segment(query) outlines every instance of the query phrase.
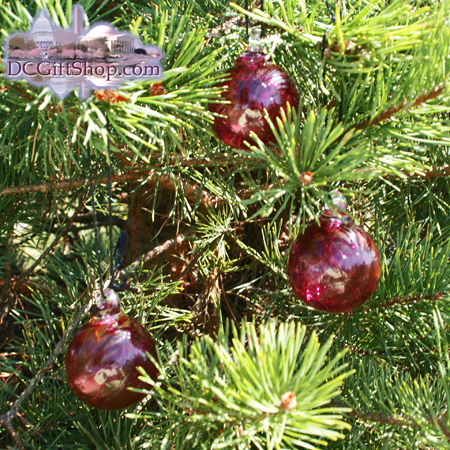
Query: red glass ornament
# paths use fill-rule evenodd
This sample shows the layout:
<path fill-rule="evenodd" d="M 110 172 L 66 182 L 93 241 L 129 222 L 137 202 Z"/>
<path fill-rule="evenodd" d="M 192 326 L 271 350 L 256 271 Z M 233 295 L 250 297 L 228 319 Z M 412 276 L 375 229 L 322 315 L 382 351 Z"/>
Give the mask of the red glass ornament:
<path fill-rule="evenodd" d="M 214 117 L 213 128 L 219 138 L 226 144 L 234 148 L 245 149 L 244 141 L 254 141 L 249 137 L 252 130 L 266 144 L 271 141 L 275 141 L 272 131 L 264 116 L 264 109 L 266 109 L 271 120 L 275 125 L 281 107 L 285 109 L 288 101 L 292 107 L 297 108 L 299 103 L 299 93 L 294 83 L 282 69 L 267 59 L 265 55 L 258 51 L 249 51 L 242 54 L 236 61 L 235 66 L 227 75 L 231 80 L 218 84 L 229 88 L 221 94 L 223 99 L 232 102 L 227 104 L 212 103 L 208 105 L 210 111 L 227 117 Z"/>
<path fill-rule="evenodd" d="M 306 304 L 316 309 L 329 312 L 340 313 L 352 310 L 362 305 L 376 289 L 381 275 L 381 261 L 379 251 L 372 237 L 360 227 L 354 224 L 347 215 L 334 216 L 329 211 L 320 217 L 320 226 L 316 223 L 309 225 L 303 234 L 296 239 L 290 252 L 287 269 L 290 281 L 296 295 Z"/>
<path fill-rule="evenodd" d="M 78 398 L 89 405 L 102 410 L 118 410 L 127 408 L 141 401 L 146 395 L 128 390 L 129 387 L 140 389 L 148 389 L 149 385 L 138 379 L 140 374 L 136 367 L 142 367 L 151 378 L 156 381 L 159 372 L 146 353 L 150 353 L 157 361 L 157 356 L 155 343 L 149 332 L 136 321 L 126 316 L 121 313 L 119 300 L 116 293 L 109 289 L 104 289 L 105 298 L 99 303 L 98 310 L 77 332 L 69 345 L 66 355 L 66 375 L 71 389 Z"/>

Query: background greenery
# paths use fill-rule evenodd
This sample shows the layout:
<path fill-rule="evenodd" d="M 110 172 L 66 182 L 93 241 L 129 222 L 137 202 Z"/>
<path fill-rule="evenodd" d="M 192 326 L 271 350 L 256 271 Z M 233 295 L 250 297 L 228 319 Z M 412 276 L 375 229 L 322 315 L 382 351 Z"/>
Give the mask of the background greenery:
<path fill-rule="evenodd" d="M 448 72 L 450 1 L 370 0 L 359 1 L 265 0 L 263 13 L 258 2 L 250 4 L 250 25 L 265 23 L 264 43 L 273 60 L 292 76 L 302 96 L 298 111 L 287 110 L 278 121 L 277 143 L 267 146 L 257 141 L 245 151 L 235 151 L 219 142 L 212 133 L 208 102 L 218 101 L 220 90 L 214 87 L 247 46 L 244 2 L 199 0 L 111 1 L 82 0 L 90 24 L 105 20 L 163 49 L 165 74 L 161 85 L 145 81 L 125 84 L 121 90 L 122 101 L 110 102 L 100 92 L 83 102 L 75 91 L 60 103 L 48 91 L 0 78 L 0 447 L 40 449 L 208 449 L 230 448 L 431 449 L 450 448 L 450 417 L 449 301 L 450 91 L 446 84 Z M 130 236 L 120 279 L 128 278 L 128 290 L 121 294 L 123 311 L 139 320 L 154 334 L 160 354 L 161 377 L 147 401 L 124 412 L 102 412 L 85 407 L 69 390 L 64 373 L 64 351 L 75 330 L 87 318 L 97 270 L 86 144 L 90 141 L 94 159 L 95 193 L 101 231 L 102 271 L 107 272 L 109 257 L 107 226 L 107 136 L 112 149 L 114 243 L 124 230 Z M 307 308 L 292 294 L 285 268 L 290 246 L 311 220 L 316 220 L 336 188 L 346 195 L 352 216 L 377 240 L 384 264 L 379 288 L 366 305 L 349 314 L 327 314 Z M 62 0 L 0 1 L 0 32 L 3 38 L 17 30 L 27 30 L 38 8 L 47 8 L 54 22 L 66 27 L 71 21 L 72 2 Z M 283 394 L 295 394 L 296 406 L 283 407 Z"/>

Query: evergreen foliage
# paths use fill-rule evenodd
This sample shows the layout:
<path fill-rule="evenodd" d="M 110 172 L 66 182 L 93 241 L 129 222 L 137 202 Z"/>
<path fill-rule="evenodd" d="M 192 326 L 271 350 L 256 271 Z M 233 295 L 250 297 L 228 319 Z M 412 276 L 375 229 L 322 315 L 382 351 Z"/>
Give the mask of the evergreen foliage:
<path fill-rule="evenodd" d="M 449 69 L 450 1 L 404 0 L 268 0 L 252 3 L 246 12 L 245 1 L 177 0 L 81 0 L 90 24 L 104 20 L 139 37 L 146 45 L 156 44 L 165 52 L 163 84 L 146 81 L 127 82 L 120 90 L 124 101 L 110 102 L 97 93 L 84 102 L 75 90 L 61 103 L 48 92 L 21 81 L 7 81 L 0 66 L 0 448 L 63 449 L 320 449 L 450 449 L 450 333 L 450 239 L 450 91 L 446 82 Z M 128 234 L 128 245 L 118 280 L 126 288 L 120 295 L 124 312 L 137 319 L 153 333 L 158 345 L 161 376 L 141 405 L 119 412 L 96 411 L 84 405 L 69 391 L 64 372 L 64 352 L 74 332 L 88 317 L 93 290 L 98 286 L 98 270 L 107 275 L 109 265 L 107 164 L 113 171 L 113 242 Z M 311 220 L 317 220 L 336 188 L 345 195 L 354 219 L 377 240 L 384 265 L 378 290 L 366 304 L 349 314 L 329 314 L 309 309 L 296 298 L 287 280 L 286 265 L 290 246 Z M 273 125 L 276 141 L 267 146 L 256 138 L 243 152 L 226 147 L 213 135 L 207 104 L 221 100 L 217 85 L 247 46 L 245 18 L 253 25 L 265 24 L 264 43 L 274 62 L 291 75 L 302 95 L 298 110 L 288 107 Z M 45 8 L 57 25 L 71 24 L 72 0 L 0 0 L 0 31 L 2 38 L 16 31 L 27 31 L 38 8 Z M 98 269 L 89 183 L 88 142 L 92 153 L 102 261 Z"/>

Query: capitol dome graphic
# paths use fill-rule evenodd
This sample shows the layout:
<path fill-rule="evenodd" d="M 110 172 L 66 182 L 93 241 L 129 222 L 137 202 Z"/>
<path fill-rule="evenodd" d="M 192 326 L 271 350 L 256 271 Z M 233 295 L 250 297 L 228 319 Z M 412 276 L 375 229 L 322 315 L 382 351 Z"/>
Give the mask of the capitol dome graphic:
<path fill-rule="evenodd" d="M 44 49 L 48 49 L 53 48 L 55 42 L 54 39 L 52 26 L 49 20 L 42 9 L 38 17 L 34 23 L 31 31 L 33 36 L 36 43 L 37 48 Z"/>

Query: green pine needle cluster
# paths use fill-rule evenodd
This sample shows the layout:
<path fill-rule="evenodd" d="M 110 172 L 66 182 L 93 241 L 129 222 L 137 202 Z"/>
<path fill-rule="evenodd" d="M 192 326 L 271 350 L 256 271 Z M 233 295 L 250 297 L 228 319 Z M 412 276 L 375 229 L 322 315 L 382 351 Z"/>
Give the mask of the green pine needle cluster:
<path fill-rule="evenodd" d="M 174 441 L 176 449 L 216 449 L 254 446 L 259 449 L 267 448 L 298 447 L 312 449 L 343 437 L 339 430 L 351 428 L 342 419 L 341 413 L 350 410 L 326 406 L 339 392 L 342 381 L 353 372 L 343 372 L 347 366 L 340 362 L 343 355 L 339 353 L 328 361 L 327 355 L 332 343 L 331 338 L 322 348 L 314 332 L 308 341 L 306 327 L 294 323 L 282 324 L 277 328 L 275 321 L 261 324 L 258 330 L 254 324 L 243 324 L 239 333 L 233 326 L 231 346 L 229 332 L 221 330 L 215 340 L 208 337 L 196 341 L 188 348 L 186 340 L 177 342 L 177 360 L 169 374 L 160 366 L 163 382 L 155 384 L 149 377 L 143 378 L 154 387 L 150 401 L 157 405 L 156 411 L 148 409 L 146 413 L 128 417 L 164 420 L 173 426 L 161 428 L 162 437 L 156 432 L 150 448 L 157 447 L 160 442 L 167 443 L 160 448 L 172 448 Z"/>

